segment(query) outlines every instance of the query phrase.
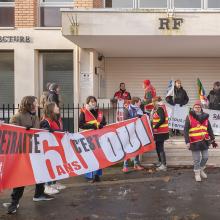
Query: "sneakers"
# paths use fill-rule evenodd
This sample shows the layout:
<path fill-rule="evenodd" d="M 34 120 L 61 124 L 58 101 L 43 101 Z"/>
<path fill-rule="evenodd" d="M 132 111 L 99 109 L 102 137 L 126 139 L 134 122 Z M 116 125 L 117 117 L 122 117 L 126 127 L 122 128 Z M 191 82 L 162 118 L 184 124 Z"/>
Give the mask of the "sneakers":
<path fill-rule="evenodd" d="M 58 190 L 51 185 L 45 185 L 45 188 L 44 193 L 48 194 L 49 195 L 53 195 L 59 193 L 59 190 Z"/>
<path fill-rule="evenodd" d="M 196 182 L 201 182 L 200 170 L 196 170 L 194 171 L 195 173 L 195 178 Z"/>
<path fill-rule="evenodd" d="M 208 178 L 206 173 L 204 171 L 205 167 L 202 167 L 200 171 L 200 176 L 205 179 L 207 179 Z"/>
<path fill-rule="evenodd" d="M 155 169 L 158 171 L 167 171 L 167 167 L 163 164 L 160 165 L 160 166 Z"/>
<path fill-rule="evenodd" d="M 155 166 L 156 168 L 161 166 L 163 164 L 160 162 L 156 163 Z"/>
<path fill-rule="evenodd" d="M 58 182 L 54 183 L 56 184 L 51 185 L 52 187 L 58 190 L 62 190 L 66 188 L 66 186 Z"/>
<path fill-rule="evenodd" d="M 134 165 L 134 170 L 144 170 L 144 167 L 143 167 L 139 165 Z"/>
<path fill-rule="evenodd" d="M 54 199 L 55 198 L 51 196 L 44 193 L 44 194 L 38 197 L 34 197 L 33 200 L 34 201 L 36 202 L 41 201 L 49 201 Z"/>
<path fill-rule="evenodd" d="M 19 208 L 19 204 L 17 203 L 12 203 L 14 202 L 7 204 L 9 205 L 8 208 L 8 212 L 6 213 L 11 214 L 12 214 L 16 213 L 18 208 Z"/>
<path fill-rule="evenodd" d="M 128 173 L 129 171 L 128 167 L 123 167 L 122 172 L 124 173 Z"/>

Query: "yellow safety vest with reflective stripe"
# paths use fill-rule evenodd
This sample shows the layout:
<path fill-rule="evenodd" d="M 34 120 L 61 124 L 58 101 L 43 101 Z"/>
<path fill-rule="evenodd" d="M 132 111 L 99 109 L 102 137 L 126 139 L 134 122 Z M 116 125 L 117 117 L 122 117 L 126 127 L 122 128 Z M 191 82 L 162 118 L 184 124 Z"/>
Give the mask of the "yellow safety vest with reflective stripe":
<path fill-rule="evenodd" d="M 194 143 L 205 140 L 210 140 L 210 137 L 208 133 L 208 119 L 207 119 L 202 123 L 201 123 L 195 119 L 192 115 L 189 115 L 190 127 L 189 131 L 189 135 L 190 143 Z"/>
<path fill-rule="evenodd" d="M 168 115 L 165 105 L 160 105 L 159 108 L 160 106 L 163 110 L 165 115 L 165 122 L 156 129 L 155 128 L 156 124 L 161 120 L 158 114 L 156 113 L 158 112 L 154 112 L 153 115 L 153 133 L 156 134 L 160 134 L 169 133 L 168 120 Z"/>
<path fill-rule="evenodd" d="M 94 124 L 98 127 L 96 128 L 99 128 L 99 126 L 103 118 L 103 114 L 102 111 L 98 110 L 98 115 L 97 120 L 92 113 L 88 110 L 86 108 L 82 108 L 82 112 L 84 113 L 85 117 L 85 122 L 89 124 Z"/>

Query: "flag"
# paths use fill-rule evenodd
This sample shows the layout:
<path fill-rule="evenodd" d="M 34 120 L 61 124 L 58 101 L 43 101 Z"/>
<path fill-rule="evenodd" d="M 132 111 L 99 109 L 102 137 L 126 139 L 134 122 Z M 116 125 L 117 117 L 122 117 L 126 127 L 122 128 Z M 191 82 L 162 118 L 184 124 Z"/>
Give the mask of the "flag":
<path fill-rule="evenodd" d="M 205 93 L 205 90 L 199 78 L 197 78 L 198 93 L 199 98 L 200 100 L 203 105 L 208 105 L 208 100 Z"/>
<path fill-rule="evenodd" d="M 174 81 L 172 80 L 170 80 L 168 84 L 168 87 L 166 93 L 166 97 L 170 96 L 174 96 Z"/>

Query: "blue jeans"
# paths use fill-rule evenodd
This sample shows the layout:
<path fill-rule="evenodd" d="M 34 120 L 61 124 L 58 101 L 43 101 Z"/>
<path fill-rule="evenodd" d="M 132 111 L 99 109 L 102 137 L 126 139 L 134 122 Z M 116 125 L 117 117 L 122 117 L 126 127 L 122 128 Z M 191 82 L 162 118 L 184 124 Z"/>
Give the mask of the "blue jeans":
<path fill-rule="evenodd" d="M 197 151 L 192 151 L 192 154 L 194 166 L 194 171 L 199 170 L 203 167 L 205 167 L 206 164 L 208 160 L 208 150 L 204 150 L 200 151 L 199 150 Z"/>
<path fill-rule="evenodd" d="M 139 155 L 138 155 L 134 158 L 131 159 L 134 161 L 134 167 L 136 165 L 140 165 Z M 128 160 L 124 160 L 124 164 L 123 167 L 127 168 L 128 166 Z"/>

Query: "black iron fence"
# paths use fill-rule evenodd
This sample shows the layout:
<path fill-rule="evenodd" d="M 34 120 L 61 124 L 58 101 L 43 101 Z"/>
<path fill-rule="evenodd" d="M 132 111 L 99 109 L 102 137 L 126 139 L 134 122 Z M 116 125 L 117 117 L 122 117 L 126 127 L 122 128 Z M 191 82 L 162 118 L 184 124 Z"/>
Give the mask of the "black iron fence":
<path fill-rule="evenodd" d="M 78 121 L 81 109 L 83 105 L 76 104 L 78 105 L 71 104 L 73 105 L 68 104 L 68 105 L 61 107 L 60 111 L 63 122 L 64 128 L 64 130 L 67 130 L 71 132 L 78 130 L 79 130 L 78 125 Z M 9 123 L 11 117 L 18 111 L 19 107 L 19 105 L 4 105 L 4 104 L 0 106 L 0 120 L 2 120 L 6 123 Z M 98 109 L 102 110 L 105 116 L 106 120 L 108 124 L 113 123 L 116 121 L 116 113 L 117 107 L 108 105 L 107 106 L 103 105 L 98 107 L 100 108 Z M 38 108 L 38 112 L 37 113 L 39 117 L 39 119 L 41 119 L 43 115 L 43 110 L 42 108 Z"/>

